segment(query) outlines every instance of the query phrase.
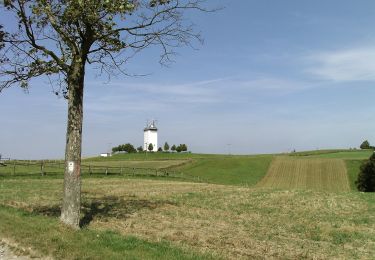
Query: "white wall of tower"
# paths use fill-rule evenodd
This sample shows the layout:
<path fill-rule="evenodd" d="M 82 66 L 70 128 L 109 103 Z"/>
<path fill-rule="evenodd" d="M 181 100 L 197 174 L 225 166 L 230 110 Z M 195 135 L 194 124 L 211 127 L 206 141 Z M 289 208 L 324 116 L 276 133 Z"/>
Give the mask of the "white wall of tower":
<path fill-rule="evenodd" d="M 151 142 L 153 145 L 153 151 L 156 152 L 157 152 L 158 148 L 157 135 L 157 131 L 156 131 L 146 130 L 148 131 L 144 131 L 144 150 L 147 150 L 148 152 L 148 147 Z"/>

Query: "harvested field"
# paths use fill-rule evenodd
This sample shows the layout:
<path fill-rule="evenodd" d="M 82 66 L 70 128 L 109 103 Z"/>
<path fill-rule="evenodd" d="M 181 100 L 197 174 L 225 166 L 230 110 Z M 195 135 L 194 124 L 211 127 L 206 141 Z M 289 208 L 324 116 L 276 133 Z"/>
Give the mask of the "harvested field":
<path fill-rule="evenodd" d="M 327 191 L 350 191 L 350 186 L 347 174 L 346 166 L 344 161 L 340 159 L 323 159 L 317 158 L 307 159 L 303 159 L 287 157 L 276 157 L 270 167 L 267 174 L 257 185 L 257 187 L 281 189 L 309 189 Z"/>
<path fill-rule="evenodd" d="M 196 183 L 138 180 L 119 178 L 110 179 L 86 179 L 83 183 L 83 212 L 85 216 L 86 228 L 80 239 L 93 240 L 91 233 L 100 232 L 101 236 L 106 231 L 111 230 L 125 237 L 134 236 L 142 241 L 155 244 L 167 241 L 174 248 L 181 248 L 186 252 L 193 252 L 213 254 L 214 258 L 235 259 L 333 259 L 372 259 L 375 252 L 375 213 L 374 195 L 348 192 L 340 193 L 309 191 L 273 191 L 269 189 L 259 189 L 231 186 Z M 58 219 L 59 213 L 62 180 L 53 179 L 47 180 L 34 179 L 22 180 L 3 179 L 0 183 L 0 204 L 22 209 L 31 212 L 35 217 L 26 216 L 27 221 L 38 221 L 32 225 L 45 228 L 43 223 Z M 33 240 L 28 233 L 23 237 L 18 234 L 26 231 L 13 225 L 14 219 L 13 215 L 0 206 L 0 219 L 7 225 L 0 225 L 0 233 L 7 237 L 22 237 L 18 242 L 28 246 L 34 245 L 60 257 L 66 259 L 66 252 L 61 252 L 65 242 L 54 243 L 60 237 L 60 233 L 40 238 L 46 231 L 35 232 Z M 35 218 L 41 215 L 48 216 L 43 218 Z M 41 247 L 38 243 L 45 243 Z"/>

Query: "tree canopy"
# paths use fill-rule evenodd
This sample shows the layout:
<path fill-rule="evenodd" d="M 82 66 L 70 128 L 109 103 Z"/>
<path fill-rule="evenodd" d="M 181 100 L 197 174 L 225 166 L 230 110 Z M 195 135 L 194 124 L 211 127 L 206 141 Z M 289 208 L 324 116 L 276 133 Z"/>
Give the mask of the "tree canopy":
<path fill-rule="evenodd" d="M 16 26 L 9 23 L 7 27 L 0 27 L 0 63 L 0 93 L 3 89 L 13 86 L 19 86 L 27 90 L 32 79 L 40 76 L 48 77 L 56 95 L 61 95 L 68 100 L 68 113 L 65 156 L 65 166 L 63 202 L 60 219 L 66 224 L 74 228 L 79 228 L 80 212 L 82 135 L 84 83 L 87 64 L 92 64 L 90 68 L 97 69 L 98 74 L 104 74 L 109 77 L 115 73 L 129 74 L 124 70 L 124 65 L 136 54 L 147 48 L 156 46 L 160 48 L 160 63 L 168 63 L 175 52 L 175 48 L 183 46 L 191 46 L 194 41 L 201 41 L 199 33 L 195 32 L 193 24 L 185 17 L 184 13 L 189 10 L 207 11 L 202 7 L 204 0 L 3 0 L 0 4 L 1 12 L 6 12 L 14 17 Z"/>
<path fill-rule="evenodd" d="M 27 89 L 31 78 L 45 75 L 49 77 L 56 76 L 53 82 L 59 82 L 58 87 L 54 86 L 57 94 L 63 94 L 66 98 L 69 90 L 69 83 L 66 79 L 72 74 L 74 64 L 84 63 L 95 64 L 99 74 L 105 73 L 109 76 L 116 72 L 126 73 L 122 65 L 137 53 L 146 48 L 153 46 L 159 46 L 161 51 L 160 62 L 165 63 L 170 61 L 176 47 L 192 44 L 193 39 L 201 41 L 200 35 L 194 31 L 193 23 L 183 18 L 184 11 L 194 9 L 204 11 L 201 0 L 108 0 L 101 1 L 95 0 L 5 0 L 3 6 L 7 11 L 15 14 L 18 20 L 17 29 L 7 28 L 8 33 L 0 32 L 0 37 L 4 38 L 5 49 L 0 56 L 4 58 L 0 73 L 1 78 L 0 91 L 15 84 Z"/>

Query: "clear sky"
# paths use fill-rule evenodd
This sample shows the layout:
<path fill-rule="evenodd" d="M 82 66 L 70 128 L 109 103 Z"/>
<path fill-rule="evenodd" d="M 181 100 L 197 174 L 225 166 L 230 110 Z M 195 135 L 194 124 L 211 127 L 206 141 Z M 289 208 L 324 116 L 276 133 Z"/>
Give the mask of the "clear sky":
<path fill-rule="evenodd" d="M 186 143 L 193 152 L 247 154 L 281 152 L 321 148 L 339 148 L 358 147 L 363 140 L 367 139 L 374 145 L 375 139 L 375 0 L 316 0 L 312 1 L 290 0 L 218 0 L 207 2 L 212 6 L 226 6 L 223 10 L 209 14 L 189 14 L 206 41 L 197 51 L 187 48 L 179 49 L 174 63 L 169 67 L 161 67 L 158 63 L 158 49 L 152 49 L 140 54 L 129 63 L 127 68 L 130 73 L 151 74 L 145 77 L 130 77 L 120 76 L 107 83 L 105 78 L 96 77 L 89 66 L 87 73 L 85 94 L 83 154 L 89 156 L 107 151 L 108 147 L 129 142 L 139 147 L 143 141 L 143 129 L 147 119 L 158 119 L 160 145 L 166 141 L 170 144 Z M 7 89 L 0 94 L 0 153 L 15 158 L 62 158 L 64 154 L 67 104 L 65 100 L 56 97 L 44 78 L 33 82 L 28 94 L 17 88 Z M 0 18 L 0 23 L 9 26 L 12 21 Z"/>

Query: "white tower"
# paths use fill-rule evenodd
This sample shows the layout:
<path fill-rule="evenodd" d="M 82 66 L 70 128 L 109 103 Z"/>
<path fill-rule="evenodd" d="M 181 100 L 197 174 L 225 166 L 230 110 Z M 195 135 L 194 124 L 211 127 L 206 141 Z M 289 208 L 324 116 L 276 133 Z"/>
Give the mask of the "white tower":
<path fill-rule="evenodd" d="M 157 129 L 155 124 L 155 120 L 154 119 L 151 123 L 147 123 L 146 129 L 145 127 L 144 130 L 144 150 L 147 151 L 150 144 L 154 145 L 153 146 L 153 150 L 155 153 L 158 149 L 157 134 Z"/>

